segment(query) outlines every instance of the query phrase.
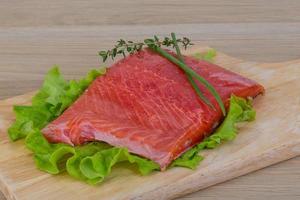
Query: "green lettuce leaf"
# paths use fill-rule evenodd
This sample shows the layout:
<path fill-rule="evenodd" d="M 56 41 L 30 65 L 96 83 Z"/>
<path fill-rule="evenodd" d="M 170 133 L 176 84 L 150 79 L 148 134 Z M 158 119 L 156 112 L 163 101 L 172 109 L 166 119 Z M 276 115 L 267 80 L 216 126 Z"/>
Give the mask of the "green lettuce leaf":
<path fill-rule="evenodd" d="M 196 53 L 191 56 L 198 60 L 204 60 L 209 62 L 213 62 L 214 58 L 216 57 L 217 53 L 215 49 L 209 49 L 208 51 L 203 53 L 199 52 Z"/>
<path fill-rule="evenodd" d="M 126 161 L 130 163 L 134 163 L 137 165 L 139 172 L 143 175 L 148 174 L 154 170 L 159 170 L 159 165 L 151 161 L 129 153 L 127 149 L 123 148 L 111 147 L 111 148 L 100 151 L 91 156 L 84 157 L 81 161 L 80 166 L 81 173 L 87 178 L 87 183 L 95 184 L 103 181 L 105 177 L 110 174 L 113 166 L 118 163 Z"/>
<path fill-rule="evenodd" d="M 199 152 L 204 149 L 212 149 L 217 147 L 223 142 L 230 141 L 234 139 L 237 135 L 237 131 L 236 124 L 239 122 L 249 121 L 253 121 L 255 118 L 256 111 L 252 108 L 252 104 L 250 100 L 247 100 L 231 95 L 229 110 L 223 122 L 212 135 L 203 140 L 203 141 L 185 153 L 180 157 L 173 162 L 172 166 L 180 166 L 189 168 L 194 169 L 198 166 L 203 157 L 199 155 Z"/>
<path fill-rule="evenodd" d="M 130 163 L 135 163 L 139 171 L 144 175 L 159 169 L 159 165 L 154 162 L 129 153 L 126 148 L 121 148 L 113 147 L 105 143 L 97 142 L 89 143 L 85 145 L 74 147 L 63 144 L 52 144 L 48 142 L 39 130 L 35 130 L 26 137 L 25 143 L 28 149 L 30 149 L 34 154 L 35 161 L 38 168 L 51 174 L 57 174 L 65 170 L 73 177 L 86 181 L 89 183 L 94 184 L 101 182 L 106 176 L 110 174 L 112 167 L 116 164 L 127 160 Z"/>
<path fill-rule="evenodd" d="M 65 144 L 53 144 L 48 142 L 41 132 L 41 129 L 58 116 L 77 99 L 96 77 L 105 74 L 105 68 L 90 71 L 87 76 L 78 81 L 65 81 L 56 66 L 47 73 L 42 87 L 37 94 L 33 97 L 31 106 L 15 106 L 14 111 L 16 115 L 16 120 L 9 129 L 8 134 L 13 141 L 21 138 L 25 138 L 25 144 L 28 149 L 32 151 L 36 165 L 41 170 L 51 174 L 56 174 L 65 171 L 73 177 L 87 182 L 91 184 L 96 184 L 102 182 L 111 172 L 114 165 L 125 162 L 133 164 L 143 176 L 155 170 L 160 170 L 159 165 L 148 159 L 129 153 L 126 148 L 122 148 L 114 147 L 102 142 L 93 142 L 80 146 L 73 147 Z M 215 133 L 174 161 L 171 166 L 177 166 L 195 169 L 203 158 L 199 153 L 202 149 L 214 148 L 223 142 L 234 139 L 237 133 L 235 125 L 237 122 L 250 121 L 255 118 L 255 111 L 253 110 L 250 102 L 240 98 L 232 96 L 230 100 L 230 106 L 229 111 L 222 125 L 217 129 Z"/>
<path fill-rule="evenodd" d="M 45 109 L 39 109 L 38 107 L 28 106 L 14 106 L 14 112 L 16 116 L 16 120 L 11 126 L 8 130 L 8 132 L 10 139 L 14 141 L 18 139 L 26 137 L 26 135 L 32 131 L 33 127 L 37 127 L 40 128 L 46 125 L 50 116 L 49 112 Z"/>
<path fill-rule="evenodd" d="M 16 116 L 16 120 L 8 130 L 8 134 L 11 140 L 15 141 L 16 140 L 26 137 L 30 131 L 28 130 L 29 126 L 41 129 L 51 121 L 56 118 L 71 104 L 75 101 L 78 97 L 88 86 L 97 76 L 105 74 L 106 70 L 107 69 L 103 67 L 98 70 L 93 70 L 88 73 L 86 77 L 78 81 L 72 80 L 68 82 L 64 80 L 63 76 L 61 75 L 57 66 L 49 71 L 46 76 L 42 88 L 38 92 L 32 99 L 32 106 L 14 106 L 14 111 Z"/>

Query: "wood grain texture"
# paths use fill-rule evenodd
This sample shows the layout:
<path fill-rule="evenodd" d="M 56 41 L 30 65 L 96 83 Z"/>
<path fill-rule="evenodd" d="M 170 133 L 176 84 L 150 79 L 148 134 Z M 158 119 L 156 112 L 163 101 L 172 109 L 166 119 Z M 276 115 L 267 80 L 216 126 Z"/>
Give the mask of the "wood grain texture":
<path fill-rule="evenodd" d="M 300 110 L 300 82 L 298 78 L 300 73 L 300 60 L 291 61 L 282 63 L 272 63 L 260 64 L 252 62 L 247 62 L 227 56 L 219 52 L 215 62 L 231 70 L 256 80 L 266 87 L 266 95 L 255 100 L 255 107 L 258 113 L 256 121 L 244 124 L 240 128 L 240 133 L 235 141 L 224 144 L 219 148 L 212 150 L 204 151 L 205 159 L 195 171 L 182 168 L 174 168 L 164 172 L 158 172 L 142 177 L 127 169 L 117 167 L 102 185 L 95 187 L 76 181 L 64 174 L 53 176 L 39 171 L 35 168 L 31 158 L 31 154 L 25 150 L 21 140 L 15 143 L 10 143 L 7 137 L 6 130 L 13 119 L 12 104 L 26 104 L 31 101 L 32 93 L 5 100 L 0 102 L 0 107 L 3 112 L 0 115 L 0 138 L 2 142 L 0 146 L 0 152 L 5 152 L 0 155 L 0 186 L 5 195 L 10 199 L 40 199 L 44 197 L 51 199 L 63 198 L 67 200 L 88 198 L 89 199 L 169 199 L 184 195 L 239 176 L 284 160 L 300 155 L 300 114 L 295 110 Z M 185 53 L 205 52 L 208 48 L 194 48 Z M 67 193 L 73 190 L 78 192 Z M 23 166 L 21 168 L 14 166 Z"/>
<path fill-rule="evenodd" d="M 0 8 L 0 99 L 3 99 L 37 89 L 40 85 L 45 72 L 54 64 L 59 64 L 68 78 L 80 77 L 90 68 L 99 64 L 99 60 L 95 56 L 97 50 L 109 47 L 120 37 L 135 39 L 150 35 L 154 33 L 166 34 L 173 31 L 190 36 L 202 45 L 208 45 L 233 56 L 253 61 L 270 62 L 281 61 L 300 58 L 300 2 L 296 0 L 230 0 L 214 0 L 210 1 L 194 0 L 181 1 L 177 0 L 153 1 L 139 0 L 118 0 L 110 2 L 99 0 L 82 1 L 78 0 L 28 0 L 23 2 L 16 0 L 1 0 Z M 268 198 L 277 199 L 299 199 L 300 193 L 300 176 L 299 171 L 300 157 L 259 171 L 187 196 L 188 199 L 264 199 Z"/>
<path fill-rule="evenodd" d="M 149 1 L 145 0 L 100 1 L 96 0 L 85 1 L 79 0 L 54 0 L 50 1 L 44 0 L 32 0 L 28 1 L 8 0 L 2 0 L 0 6 L 0 26 L 8 27 L 15 26 L 21 27 L 36 26 L 79 25 L 122 25 L 126 24 L 130 25 L 143 24 L 152 25 L 162 24 L 195 23 L 244 22 L 300 22 L 300 17 L 299 12 L 300 6 L 298 0 L 285 0 L 284 3 L 280 0 L 228 0 L 224 1 L 220 0 L 201 1 L 197 0 L 189 0 L 185 1 L 173 0 L 153 0 Z"/>

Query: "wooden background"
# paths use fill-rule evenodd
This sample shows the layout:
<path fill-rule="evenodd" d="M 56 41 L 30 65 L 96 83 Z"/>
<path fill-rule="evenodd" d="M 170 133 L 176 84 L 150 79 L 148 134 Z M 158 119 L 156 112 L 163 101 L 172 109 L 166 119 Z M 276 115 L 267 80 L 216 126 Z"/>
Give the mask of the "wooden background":
<path fill-rule="evenodd" d="M 219 0 L 205 1 L 195 0 L 191 1 L 181 0 L 166 1 L 158 0 L 131 0 L 105 1 L 93 0 L 89 1 L 69 0 L 29 0 L 25 1 L 11 0 L 0 0 L 0 99 L 24 93 L 38 88 L 46 71 L 54 64 L 59 64 L 68 78 L 76 78 L 81 76 L 90 68 L 101 65 L 96 54 L 98 50 L 109 48 L 120 37 L 128 39 L 140 39 L 154 34 L 163 35 L 172 31 L 192 38 L 195 43 L 213 47 L 232 56 L 256 62 L 275 62 L 300 58 L 300 1 L 296 0 Z M 187 196 L 180 199 L 202 199 L 206 200 L 217 199 L 289 199 L 300 199 L 300 158 L 298 157 L 239 178 L 209 188 Z M 0 194 L 0 200 L 4 199 Z"/>

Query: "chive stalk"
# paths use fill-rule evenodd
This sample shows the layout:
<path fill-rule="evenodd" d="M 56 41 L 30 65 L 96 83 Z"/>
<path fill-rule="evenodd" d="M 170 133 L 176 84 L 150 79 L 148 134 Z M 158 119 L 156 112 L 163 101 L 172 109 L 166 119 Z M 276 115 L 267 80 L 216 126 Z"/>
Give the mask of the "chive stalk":
<path fill-rule="evenodd" d="M 188 80 L 192 86 L 196 93 L 200 98 L 201 99 L 208 105 L 211 107 L 213 107 L 213 106 L 209 100 L 209 99 L 206 98 L 203 94 L 200 89 L 191 75 L 184 71 L 188 79 Z M 171 33 L 172 41 L 173 39 L 174 46 L 176 50 L 177 55 L 179 59 L 182 63 L 186 64 L 180 51 L 180 48 L 179 48 L 175 34 L 176 33 Z"/>

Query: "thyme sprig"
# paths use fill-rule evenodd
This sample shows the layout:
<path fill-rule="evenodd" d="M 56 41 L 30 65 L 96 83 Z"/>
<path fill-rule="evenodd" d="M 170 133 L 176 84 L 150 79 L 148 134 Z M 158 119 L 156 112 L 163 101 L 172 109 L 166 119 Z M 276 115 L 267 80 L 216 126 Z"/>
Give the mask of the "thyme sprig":
<path fill-rule="evenodd" d="M 156 34 L 153 39 L 145 39 L 144 42 L 140 42 L 126 41 L 123 39 L 118 40 L 116 45 L 115 45 L 113 49 L 98 52 L 99 56 L 101 56 L 104 63 L 109 57 L 113 60 L 117 55 L 121 55 L 124 57 L 128 54 L 132 54 L 136 52 L 149 45 L 154 45 L 160 47 L 162 46 L 175 48 L 175 43 L 173 39 L 168 37 L 163 37 L 165 38 L 161 41 Z M 189 46 L 193 45 L 193 44 L 189 38 L 184 37 L 181 39 L 176 39 L 176 43 L 179 44 L 185 49 Z"/>
<path fill-rule="evenodd" d="M 207 88 L 209 92 L 213 95 L 217 102 L 224 116 L 226 115 L 225 107 L 220 96 L 213 86 L 204 78 L 196 72 L 189 66 L 185 62 L 180 52 L 179 45 L 180 43 L 185 49 L 192 44 L 190 39 L 186 38 L 180 39 L 176 39 L 175 33 L 171 33 L 172 38 L 166 37 L 161 42 L 158 37 L 154 35 L 154 38 L 149 38 L 144 40 L 144 42 L 138 42 L 136 43 L 132 41 L 126 41 L 122 39 L 119 40 L 113 49 L 105 51 L 100 51 L 99 54 L 102 58 L 104 63 L 109 56 L 113 59 L 120 54 L 125 57 L 127 53 L 132 54 L 143 49 L 143 47 L 148 47 L 148 48 L 164 57 L 176 65 L 184 71 L 191 85 L 201 100 L 209 106 L 212 107 L 211 102 L 203 94 L 198 86 L 195 81 L 196 80 Z M 161 48 L 161 46 L 172 47 L 176 49 L 178 59 L 168 52 Z"/>

